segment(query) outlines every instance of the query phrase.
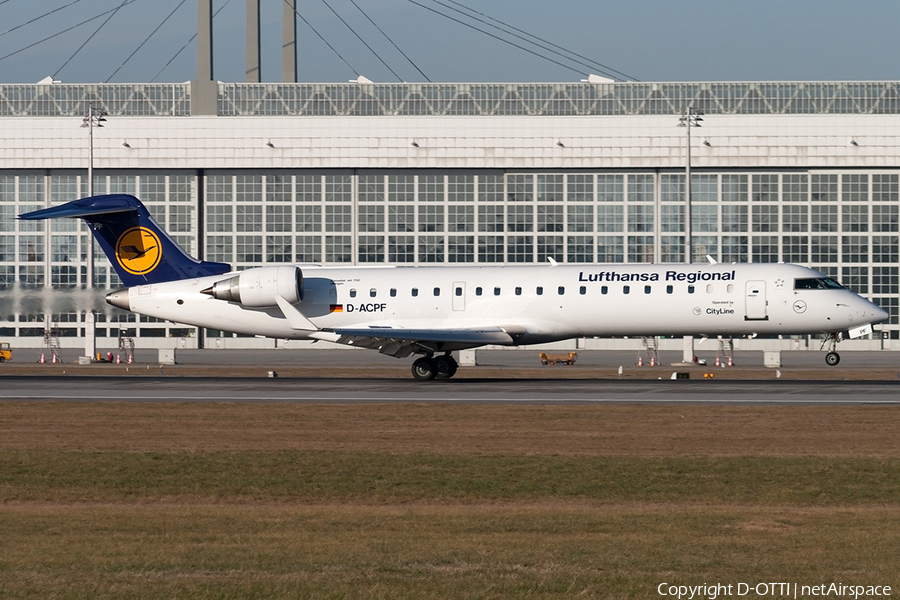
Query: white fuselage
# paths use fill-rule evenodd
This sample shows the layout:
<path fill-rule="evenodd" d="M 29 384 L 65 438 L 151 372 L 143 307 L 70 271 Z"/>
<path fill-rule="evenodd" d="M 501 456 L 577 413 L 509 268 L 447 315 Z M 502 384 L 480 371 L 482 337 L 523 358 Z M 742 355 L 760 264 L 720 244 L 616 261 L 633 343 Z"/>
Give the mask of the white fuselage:
<path fill-rule="evenodd" d="M 810 268 L 788 264 L 616 265 L 568 265 L 456 267 L 357 267 L 337 268 L 302 266 L 302 300 L 292 306 L 320 331 L 294 327 L 278 305 L 250 308 L 200 292 L 231 275 L 224 275 L 134 287 L 127 290 L 127 304 L 131 311 L 175 322 L 240 333 L 290 339 L 329 339 L 321 333 L 344 327 L 384 327 L 445 330 L 484 327 L 510 327 L 520 332 L 515 343 L 528 344 L 577 337 L 610 336 L 787 334 L 832 333 L 884 320 L 888 314 L 848 289 L 795 289 L 795 279 L 826 277 Z"/>

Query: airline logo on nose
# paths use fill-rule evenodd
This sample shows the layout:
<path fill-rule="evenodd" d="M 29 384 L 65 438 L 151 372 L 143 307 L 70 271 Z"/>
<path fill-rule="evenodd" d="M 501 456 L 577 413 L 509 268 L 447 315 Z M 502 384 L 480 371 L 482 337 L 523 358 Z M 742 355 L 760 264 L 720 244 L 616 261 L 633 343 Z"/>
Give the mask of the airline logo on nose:
<path fill-rule="evenodd" d="M 116 243 L 116 255 L 119 265 L 126 271 L 135 275 L 141 275 L 151 272 L 158 264 L 161 257 L 160 241 L 155 233 L 145 227 L 134 227 L 121 234 Z"/>

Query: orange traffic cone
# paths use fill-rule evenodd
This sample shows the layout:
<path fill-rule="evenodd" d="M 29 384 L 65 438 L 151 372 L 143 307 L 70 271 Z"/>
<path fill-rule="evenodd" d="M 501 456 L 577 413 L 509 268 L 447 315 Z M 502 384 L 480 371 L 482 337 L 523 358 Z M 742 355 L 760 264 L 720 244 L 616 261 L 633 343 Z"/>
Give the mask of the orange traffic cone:
<path fill-rule="evenodd" d="M 133 355 L 129 354 L 127 360 L 127 364 L 132 364 L 133 362 Z"/>
<path fill-rule="evenodd" d="M 728 358 L 727 365 L 728 367 L 732 367 L 733 365 L 732 358 L 730 355 Z"/>
<path fill-rule="evenodd" d="M 655 366 L 655 357 L 653 357 L 651 356 L 650 362 L 650 366 L 652 367 Z"/>
<path fill-rule="evenodd" d="M 643 366 L 642 356 L 639 356 L 637 366 Z"/>
<path fill-rule="evenodd" d="M 39 363 L 41 364 L 45 364 L 45 355 L 43 352 L 40 357 Z"/>
<path fill-rule="evenodd" d="M 118 353 L 116 356 L 116 364 L 121 364 L 121 357 Z"/>
<path fill-rule="evenodd" d="M 52 364 L 56 364 L 57 362 L 57 356 L 54 352 L 52 355 Z"/>
<path fill-rule="evenodd" d="M 716 367 L 720 367 L 720 360 L 718 354 L 716 358 L 715 365 Z"/>

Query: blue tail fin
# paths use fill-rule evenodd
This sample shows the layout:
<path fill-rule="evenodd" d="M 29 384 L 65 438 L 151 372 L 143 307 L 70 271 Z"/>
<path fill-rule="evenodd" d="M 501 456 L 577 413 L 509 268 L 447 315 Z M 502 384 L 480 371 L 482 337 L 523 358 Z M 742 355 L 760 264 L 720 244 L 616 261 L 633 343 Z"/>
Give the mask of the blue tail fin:
<path fill-rule="evenodd" d="M 32 220 L 67 217 L 84 219 L 122 281 L 126 287 L 227 273 L 232 269 L 229 264 L 199 261 L 187 255 L 166 233 L 151 216 L 143 204 L 135 197 L 123 193 L 88 197 L 57 206 L 20 215 L 19 219 Z"/>

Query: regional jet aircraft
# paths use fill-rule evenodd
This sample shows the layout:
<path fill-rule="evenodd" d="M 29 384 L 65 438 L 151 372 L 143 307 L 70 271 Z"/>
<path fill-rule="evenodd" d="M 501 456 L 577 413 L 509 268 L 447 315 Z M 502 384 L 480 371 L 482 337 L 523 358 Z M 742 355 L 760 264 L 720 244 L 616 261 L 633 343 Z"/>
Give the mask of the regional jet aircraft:
<path fill-rule="evenodd" d="M 845 330 L 852 338 L 871 333 L 873 324 L 888 320 L 888 313 L 814 269 L 792 264 L 597 264 L 520 266 L 406 267 L 324 267 L 316 265 L 272 265 L 234 272 L 229 264 L 193 260 L 157 224 L 137 197 L 116 194 L 90 197 L 21 215 L 19 219 L 84 218 L 126 287 L 107 294 L 107 302 L 119 308 L 165 320 L 226 331 L 277 338 L 326 341 L 372 349 L 399 358 L 420 354 L 411 369 L 417 380 L 452 377 L 458 368 L 450 352 L 491 344 L 511 346 L 550 342 L 578 337 L 684 335 L 827 334 L 830 347 L 825 360 L 831 366 L 840 362 L 835 347 Z"/>

